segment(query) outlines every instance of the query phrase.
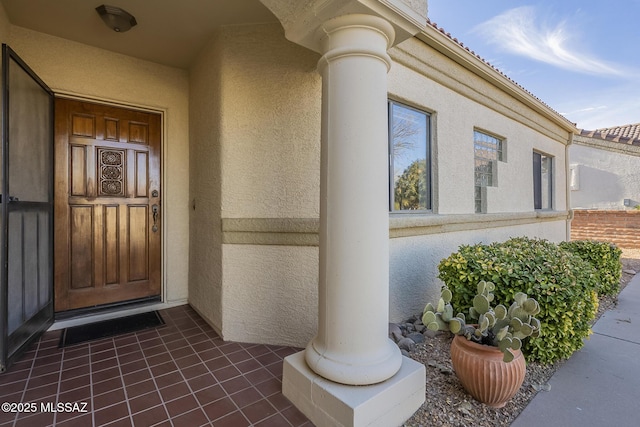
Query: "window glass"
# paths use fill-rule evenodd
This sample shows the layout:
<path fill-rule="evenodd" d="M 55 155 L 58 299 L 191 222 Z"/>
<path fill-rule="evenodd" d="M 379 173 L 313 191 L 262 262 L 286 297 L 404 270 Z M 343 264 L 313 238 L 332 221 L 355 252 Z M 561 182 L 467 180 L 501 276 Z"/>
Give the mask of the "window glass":
<path fill-rule="evenodd" d="M 535 152 L 533 154 L 533 172 L 534 194 L 534 209 L 552 209 L 552 176 L 553 158 L 550 156 Z"/>
<path fill-rule="evenodd" d="M 390 118 L 389 129 L 390 175 L 390 211 L 423 211 L 431 209 L 431 184 L 429 134 L 430 118 L 429 114 L 394 102 L 389 102 L 389 114 Z"/>
<path fill-rule="evenodd" d="M 474 131 L 474 155 L 475 201 L 475 213 L 481 213 L 485 211 L 485 202 L 483 199 L 482 187 L 497 186 L 497 161 L 503 161 L 503 141 L 497 138 L 479 131 Z"/>

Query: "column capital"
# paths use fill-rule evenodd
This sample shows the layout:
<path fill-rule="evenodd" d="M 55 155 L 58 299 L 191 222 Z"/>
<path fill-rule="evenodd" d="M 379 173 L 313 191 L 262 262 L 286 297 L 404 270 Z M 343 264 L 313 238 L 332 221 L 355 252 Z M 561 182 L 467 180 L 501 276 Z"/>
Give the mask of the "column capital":
<path fill-rule="evenodd" d="M 323 26 L 326 22 L 343 15 L 358 14 L 366 14 L 376 16 L 384 19 L 390 23 L 394 30 L 395 36 L 390 47 L 413 36 L 426 27 L 427 15 L 427 0 L 308 0 L 304 1 L 296 0 L 260 0 L 280 21 L 285 31 L 286 38 L 293 42 L 306 47 L 317 52 L 322 52 L 321 40 L 323 35 Z"/>

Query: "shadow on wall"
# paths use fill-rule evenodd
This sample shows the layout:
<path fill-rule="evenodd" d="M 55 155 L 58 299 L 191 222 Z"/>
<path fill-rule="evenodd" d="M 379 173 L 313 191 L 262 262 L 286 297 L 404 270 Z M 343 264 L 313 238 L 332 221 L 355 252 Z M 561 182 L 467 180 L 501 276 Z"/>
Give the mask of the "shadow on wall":
<path fill-rule="evenodd" d="M 624 186 L 621 181 L 621 177 L 611 172 L 591 167 L 584 165 L 580 165 L 580 185 L 579 190 L 571 190 L 571 208 L 596 208 L 613 207 L 620 208 L 623 200 L 626 195 Z"/>

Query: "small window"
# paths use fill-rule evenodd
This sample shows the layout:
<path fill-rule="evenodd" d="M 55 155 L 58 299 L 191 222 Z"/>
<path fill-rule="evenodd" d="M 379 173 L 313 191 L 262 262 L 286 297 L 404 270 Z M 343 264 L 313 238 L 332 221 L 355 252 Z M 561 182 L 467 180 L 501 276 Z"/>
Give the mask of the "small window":
<path fill-rule="evenodd" d="M 553 157 L 541 153 L 535 152 L 533 154 L 533 181 L 534 203 L 534 209 L 540 210 L 553 208 L 552 201 L 552 194 L 553 184 L 552 177 Z"/>
<path fill-rule="evenodd" d="M 426 113 L 395 102 L 389 101 L 389 114 L 390 208 L 390 212 L 426 211 L 431 210 L 431 171 L 430 148 L 430 115 Z"/>
<path fill-rule="evenodd" d="M 484 187 L 497 186 L 498 182 L 497 169 L 497 161 L 504 161 L 503 142 L 501 139 L 495 137 L 479 131 L 474 131 L 474 161 L 475 195 L 475 213 L 481 213 L 486 212 L 486 201 L 484 198 L 486 193 L 482 190 Z"/>

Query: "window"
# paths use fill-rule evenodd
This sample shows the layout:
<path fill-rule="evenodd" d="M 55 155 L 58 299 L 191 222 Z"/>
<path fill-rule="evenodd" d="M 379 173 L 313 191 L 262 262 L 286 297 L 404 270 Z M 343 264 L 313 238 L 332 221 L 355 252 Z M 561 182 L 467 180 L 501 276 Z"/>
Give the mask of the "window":
<path fill-rule="evenodd" d="M 486 212 L 486 192 L 482 190 L 484 187 L 497 186 L 497 161 L 504 161 L 503 141 L 495 137 L 479 131 L 474 131 L 474 155 L 475 202 L 475 212 L 478 213 Z"/>
<path fill-rule="evenodd" d="M 389 106 L 389 148 L 390 170 L 390 211 L 394 212 L 411 211 L 426 211 L 431 209 L 431 171 L 430 148 L 430 114 L 390 101 Z"/>
<path fill-rule="evenodd" d="M 534 203 L 534 209 L 552 209 L 552 174 L 553 158 L 544 154 L 533 152 L 533 181 Z"/>

